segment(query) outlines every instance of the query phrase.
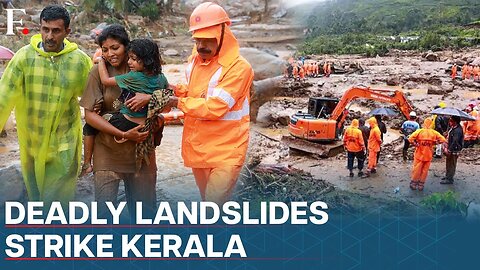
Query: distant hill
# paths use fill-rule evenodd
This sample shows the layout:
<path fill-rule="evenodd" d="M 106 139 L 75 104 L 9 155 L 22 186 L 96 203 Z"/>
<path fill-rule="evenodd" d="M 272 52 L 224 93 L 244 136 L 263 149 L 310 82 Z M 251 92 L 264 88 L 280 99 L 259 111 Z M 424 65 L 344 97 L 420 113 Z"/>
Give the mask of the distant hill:
<path fill-rule="evenodd" d="M 315 4 L 308 4 L 298 8 L 294 11 L 298 19 L 305 24 L 308 29 L 307 44 L 317 38 L 328 37 L 335 39 L 347 35 L 351 37 L 368 37 L 371 44 L 376 42 L 370 36 L 424 36 L 429 33 L 443 37 L 451 37 L 460 38 L 460 41 L 451 42 L 451 40 L 438 45 L 437 47 L 455 46 L 461 47 L 479 44 L 480 30 L 464 27 L 480 20 L 480 0 L 355 0 L 327 0 L 327 1 Z M 414 46 L 409 49 L 432 49 L 431 46 Z M 462 39 L 467 37 L 467 43 Z M 391 46 L 387 44 L 387 47 L 397 47 Z M 325 52 L 320 49 L 320 53 Z"/>
<path fill-rule="evenodd" d="M 451 0 L 447 1 L 443 0 L 332 0 L 316 5 L 312 13 L 305 22 L 311 27 L 313 34 L 329 34 L 358 33 L 397 34 L 413 30 L 431 29 L 446 26 L 444 25 L 457 26 L 464 25 L 480 19 L 480 0 Z"/>

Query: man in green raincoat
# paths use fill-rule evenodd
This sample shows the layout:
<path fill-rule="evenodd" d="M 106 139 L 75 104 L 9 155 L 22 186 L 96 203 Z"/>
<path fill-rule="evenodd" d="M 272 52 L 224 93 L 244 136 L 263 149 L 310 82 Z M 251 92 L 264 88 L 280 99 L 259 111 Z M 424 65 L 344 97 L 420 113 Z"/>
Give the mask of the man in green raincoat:
<path fill-rule="evenodd" d="M 40 17 L 41 25 L 40 34 L 32 36 L 30 44 L 20 49 L 10 61 L 0 81 L 0 129 L 2 129 L 13 107 L 15 107 L 15 112 L 23 176 L 27 189 L 29 200 L 40 200 L 49 204 L 53 201 L 60 201 L 66 203 L 74 198 L 76 180 L 79 172 L 81 157 L 81 116 L 77 97 L 81 96 L 92 64 L 90 58 L 74 44 L 65 39 L 70 32 L 70 18 L 68 12 L 61 6 L 47 6 L 41 13 Z"/>

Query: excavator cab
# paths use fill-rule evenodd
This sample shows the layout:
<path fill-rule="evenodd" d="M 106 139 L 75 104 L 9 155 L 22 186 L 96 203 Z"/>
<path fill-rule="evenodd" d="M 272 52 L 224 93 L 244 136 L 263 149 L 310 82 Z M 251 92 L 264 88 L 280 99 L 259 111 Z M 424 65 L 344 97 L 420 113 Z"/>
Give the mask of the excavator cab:
<path fill-rule="evenodd" d="M 340 99 L 319 97 L 309 98 L 308 109 L 308 113 L 299 112 L 290 117 L 289 129 L 291 134 L 296 137 L 314 141 L 322 142 L 323 141 L 328 142 L 337 139 L 340 132 L 337 131 L 336 126 L 336 120 L 329 120 Z"/>
<path fill-rule="evenodd" d="M 308 109 L 308 113 L 312 115 L 316 118 L 321 118 L 328 119 L 334 110 L 337 105 L 339 101 L 339 99 L 334 98 L 314 97 L 313 98 L 309 98 Z"/>

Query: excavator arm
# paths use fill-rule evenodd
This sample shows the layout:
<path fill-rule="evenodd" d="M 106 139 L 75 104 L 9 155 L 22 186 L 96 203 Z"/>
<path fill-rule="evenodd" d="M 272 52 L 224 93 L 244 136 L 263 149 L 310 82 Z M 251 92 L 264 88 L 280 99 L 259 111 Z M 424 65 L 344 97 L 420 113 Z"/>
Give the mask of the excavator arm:
<path fill-rule="evenodd" d="M 349 103 L 353 100 L 361 98 L 373 100 L 381 102 L 389 103 L 397 105 L 397 106 L 406 118 L 408 119 L 410 113 L 413 109 L 403 93 L 401 91 L 395 90 L 372 89 L 368 87 L 360 87 L 356 86 L 347 90 L 344 94 L 332 113 L 329 119 L 337 121 L 337 128 L 340 128 L 343 124 L 347 115 L 345 109 Z"/>

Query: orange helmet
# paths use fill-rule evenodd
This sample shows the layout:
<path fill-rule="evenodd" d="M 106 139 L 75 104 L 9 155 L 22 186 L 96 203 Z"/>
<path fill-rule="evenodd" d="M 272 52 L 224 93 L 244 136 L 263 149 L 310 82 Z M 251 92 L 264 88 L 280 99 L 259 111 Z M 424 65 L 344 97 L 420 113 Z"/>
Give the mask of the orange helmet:
<path fill-rule="evenodd" d="M 205 28 L 223 23 L 226 23 L 228 26 L 232 24 L 225 10 L 220 6 L 214 3 L 210 2 L 206 2 L 197 6 L 192 13 L 190 17 L 190 23 L 189 32 L 194 31 L 200 29 Z"/>

